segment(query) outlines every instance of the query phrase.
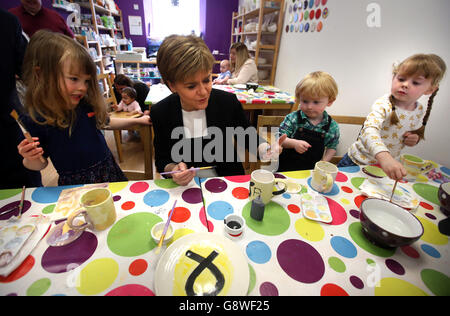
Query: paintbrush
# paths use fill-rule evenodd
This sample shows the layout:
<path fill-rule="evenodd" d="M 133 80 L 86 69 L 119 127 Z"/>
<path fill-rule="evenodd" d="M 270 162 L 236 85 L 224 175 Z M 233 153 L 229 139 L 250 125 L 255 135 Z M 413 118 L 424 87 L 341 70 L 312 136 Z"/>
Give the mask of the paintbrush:
<path fill-rule="evenodd" d="M 169 226 L 177 201 L 176 199 L 170 213 L 167 221 L 165 225 L 164 229 L 162 233 L 158 244 L 155 253 L 156 254 L 158 255 L 159 253 Z"/>
<path fill-rule="evenodd" d="M 208 166 L 206 167 L 202 167 L 194 168 L 186 169 L 190 171 L 194 171 L 205 170 L 215 168 L 215 166 Z M 179 173 L 187 170 L 175 170 L 177 171 L 173 171 L 160 173 L 160 175 L 169 175 Z"/>
<path fill-rule="evenodd" d="M 21 129 L 24 136 L 30 143 L 34 143 L 34 140 L 33 140 L 31 135 L 26 129 L 23 123 L 20 119 L 17 112 L 13 109 L 11 113 L 10 114 L 16 121 Z M 46 163 L 46 160 L 43 158 L 45 157 L 40 156 L 40 160 L 42 163 Z"/>
<path fill-rule="evenodd" d="M 389 202 L 393 203 L 392 202 L 392 200 L 395 193 L 396 187 L 398 183 L 398 180 L 396 180 L 394 185 L 393 187 L 392 194 L 391 194 Z"/>

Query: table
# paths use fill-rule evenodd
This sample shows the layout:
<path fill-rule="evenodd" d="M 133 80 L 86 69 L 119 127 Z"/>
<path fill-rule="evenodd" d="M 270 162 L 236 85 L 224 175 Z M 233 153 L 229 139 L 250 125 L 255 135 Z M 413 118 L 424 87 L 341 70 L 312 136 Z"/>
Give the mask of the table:
<path fill-rule="evenodd" d="M 214 85 L 213 88 L 236 94 L 237 98 L 242 104 L 244 110 L 285 110 L 290 111 L 295 104 L 295 97 L 285 92 L 273 92 L 265 91 L 264 88 L 274 89 L 274 87 L 270 86 L 265 87 L 260 85 L 255 94 L 243 89 L 238 89 L 230 85 Z M 149 105 L 155 104 L 172 93 L 170 91 L 164 83 L 152 86 L 146 98 L 145 103 Z"/>
<path fill-rule="evenodd" d="M 438 223 L 445 217 L 439 209 L 437 197 L 438 183 L 423 176 L 415 182 L 400 184 L 420 197 L 421 203 L 415 214 L 424 226 L 425 232 L 421 239 L 411 246 L 395 249 L 383 249 L 372 244 L 362 235 L 358 207 L 364 199 L 358 188 L 368 176 L 358 167 L 340 168 L 332 191 L 326 197 L 333 216 L 333 223 L 327 224 L 310 221 L 303 217 L 298 194 L 286 194 L 276 197 L 267 205 L 263 224 L 259 225 L 249 218 L 248 192 L 250 176 L 241 176 L 201 179 L 209 229 L 215 234 L 223 234 L 223 218 L 230 213 L 242 214 L 247 222 L 243 237 L 235 241 L 247 258 L 250 271 L 249 295 L 450 295 L 450 256 L 449 237 L 439 232 Z M 0 295 L 154 295 L 155 247 L 149 232 L 154 223 L 167 219 L 167 215 L 176 198 L 177 204 L 172 220 L 175 231 L 174 240 L 194 231 L 205 232 L 207 228 L 199 183 L 194 181 L 186 187 L 179 187 L 169 179 L 162 180 L 134 181 L 108 184 L 113 193 L 118 219 L 112 227 L 102 232 L 87 231 L 74 243 L 61 247 L 49 247 L 43 239 L 20 267 L 7 278 L 0 278 Z M 24 216 L 40 214 L 51 216 L 60 193 L 64 187 L 45 187 L 26 190 Z M 311 170 L 276 174 L 277 177 L 288 178 L 304 185 L 304 191 L 313 192 L 310 184 Z M 0 191 L 0 211 L 20 199 L 21 189 Z M 440 171 L 450 175 L 450 169 L 440 166 Z"/>

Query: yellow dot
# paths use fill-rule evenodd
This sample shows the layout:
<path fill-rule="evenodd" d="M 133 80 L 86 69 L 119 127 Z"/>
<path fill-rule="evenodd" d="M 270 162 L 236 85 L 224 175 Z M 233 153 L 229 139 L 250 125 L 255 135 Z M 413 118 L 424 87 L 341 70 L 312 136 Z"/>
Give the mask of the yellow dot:
<path fill-rule="evenodd" d="M 79 293 L 83 295 L 95 295 L 100 293 L 104 291 L 110 287 L 114 282 L 118 275 L 119 270 L 119 266 L 117 262 L 110 258 L 103 258 L 101 259 L 97 259 L 89 263 L 80 273 L 77 280 L 77 286 L 76 288 Z"/>
<path fill-rule="evenodd" d="M 423 241 L 437 245 L 446 245 L 448 242 L 448 237 L 440 233 L 438 226 L 426 219 L 419 217 L 418 218 L 422 224 L 424 229 L 424 233 L 422 237 L 421 238 Z"/>
<path fill-rule="evenodd" d="M 421 182 L 428 182 L 429 179 L 425 176 L 421 174 L 417 175 L 416 181 Z"/>
<path fill-rule="evenodd" d="M 118 192 L 124 189 L 128 184 L 128 182 L 117 182 L 115 183 L 110 183 L 109 185 L 109 189 L 113 194 Z"/>
<path fill-rule="evenodd" d="M 324 238 L 325 234 L 324 230 L 320 224 L 316 222 L 310 221 L 304 218 L 301 218 L 295 222 L 295 228 L 298 234 L 304 238 L 310 241 L 320 241 Z"/>
<path fill-rule="evenodd" d="M 290 178 L 299 179 L 305 179 L 311 176 L 311 171 L 309 170 L 302 170 L 300 171 L 293 171 L 285 172 L 281 173 L 283 174 Z"/>
<path fill-rule="evenodd" d="M 182 229 L 177 229 L 174 233 L 174 235 L 169 245 L 178 239 L 189 234 L 194 233 L 194 231 L 190 229 L 186 228 L 180 228 Z"/>
<path fill-rule="evenodd" d="M 375 296 L 429 296 L 424 291 L 417 287 L 403 280 L 394 278 L 384 278 L 376 285 L 375 290 Z"/>
<path fill-rule="evenodd" d="M 343 197 L 340 201 L 344 204 L 348 205 L 349 203 L 350 205 L 350 201 L 344 198 Z"/>

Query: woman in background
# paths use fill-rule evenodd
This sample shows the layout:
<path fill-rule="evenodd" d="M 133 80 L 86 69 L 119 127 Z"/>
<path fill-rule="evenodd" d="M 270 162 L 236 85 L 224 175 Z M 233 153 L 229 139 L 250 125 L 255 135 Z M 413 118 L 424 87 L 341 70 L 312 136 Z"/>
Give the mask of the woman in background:
<path fill-rule="evenodd" d="M 233 85 L 236 84 L 245 84 L 249 82 L 254 83 L 258 83 L 258 72 L 256 64 L 254 60 L 250 56 L 247 47 L 244 43 L 238 42 L 233 44 L 230 49 L 230 58 L 232 75 L 231 79 L 228 79 L 227 84 Z"/>

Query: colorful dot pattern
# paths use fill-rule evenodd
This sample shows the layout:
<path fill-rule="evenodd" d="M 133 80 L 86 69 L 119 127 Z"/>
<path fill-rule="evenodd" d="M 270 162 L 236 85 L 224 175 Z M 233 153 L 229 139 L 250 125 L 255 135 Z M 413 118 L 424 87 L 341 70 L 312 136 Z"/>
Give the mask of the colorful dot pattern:
<path fill-rule="evenodd" d="M 248 199 L 250 176 L 202 179 L 202 192 L 198 179 L 188 186 L 180 187 L 171 180 L 135 181 L 110 184 L 118 219 L 110 228 L 102 232 L 86 231 L 73 243 L 60 247 L 49 247 L 43 239 L 37 247 L 13 273 L 6 277 L 0 277 L 0 295 L 55 296 L 64 295 L 155 296 L 154 273 L 158 259 L 155 250 L 156 245 L 149 232 L 155 224 L 166 220 L 175 199 L 178 201 L 171 221 L 175 231 L 172 242 L 188 234 L 208 231 L 224 235 L 223 220 L 228 214 L 240 214 L 246 222 L 243 236 L 235 240 L 248 260 L 250 279 L 248 294 L 269 296 L 298 295 L 346 296 L 351 295 L 450 295 L 450 269 L 449 237 L 439 231 L 439 222 L 446 218 L 441 212 L 435 194 L 439 184 L 434 182 L 406 183 L 422 202 L 415 213 L 424 228 L 424 236 L 414 244 L 396 249 L 383 248 L 370 242 L 362 232 L 359 207 L 365 198 L 358 188 L 368 176 L 358 167 L 340 168 L 332 191 L 326 197 L 333 219 L 330 224 L 312 221 L 303 217 L 299 194 L 285 194 L 275 197 L 266 206 L 263 221 L 257 221 L 250 217 L 251 203 Z M 60 193 L 65 187 L 55 188 L 39 188 L 27 190 L 24 207 L 24 215 L 52 215 Z M 309 193 L 315 193 L 310 185 L 311 171 L 297 171 L 274 175 L 278 178 L 287 178 L 302 184 Z M 19 203 L 21 190 L 0 190 L 0 212 Z M 0 220 L 5 220 L 11 216 L 5 215 Z M 442 166 L 440 170 L 450 170 Z"/>

